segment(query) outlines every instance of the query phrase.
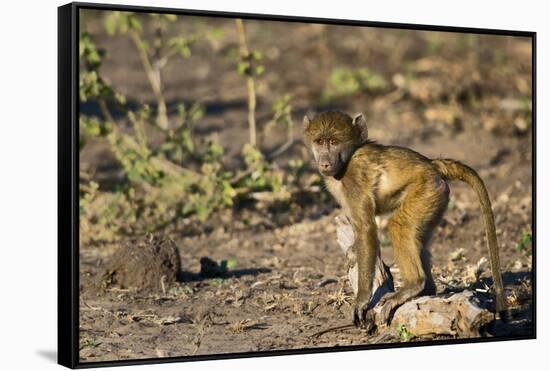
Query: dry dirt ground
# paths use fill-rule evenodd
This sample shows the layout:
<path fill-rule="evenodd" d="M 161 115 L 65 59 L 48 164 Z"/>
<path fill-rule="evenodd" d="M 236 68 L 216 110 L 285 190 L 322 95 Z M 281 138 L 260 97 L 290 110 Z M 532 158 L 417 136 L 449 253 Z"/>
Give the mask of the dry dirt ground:
<path fill-rule="evenodd" d="M 176 246 L 182 266 L 176 282 L 142 290 L 114 285 L 98 288 L 117 251 L 127 242 L 80 246 L 80 355 L 82 362 L 341 346 L 373 343 L 374 339 L 356 328 L 332 332 L 313 339 L 311 334 L 331 326 L 349 323 L 352 298 L 346 276 L 344 256 L 337 245 L 333 220 L 339 210 L 326 194 L 319 194 L 289 210 L 280 211 L 265 204 L 222 211 L 200 226 L 186 219 L 162 234 Z M 368 64 L 391 80 L 409 64 L 426 63 L 434 82 L 453 87 L 464 85 L 475 92 L 474 102 L 458 100 L 459 114 L 455 120 L 439 119 L 433 108 L 441 106 L 442 96 L 429 97 L 439 87 L 431 86 L 426 94 L 413 92 L 400 97 L 389 91 L 380 95 L 362 94 L 330 102 L 330 107 L 350 112 L 365 111 L 369 120 L 371 137 L 382 143 L 406 145 L 430 157 L 448 157 L 461 160 L 479 171 L 492 197 L 508 301 L 514 312 L 509 324 L 490 324 L 482 336 L 529 335 L 532 331 L 532 284 L 530 247 L 517 246 L 526 233 L 531 233 L 532 213 L 532 135 L 517 120 L 514 103 L 524 96 L 530 97 L 530 40 L 488 36 L 479 37 L 473 50 L 454 47 L 462 36 L 440 33 L 441 49 L 426 56 L 426 32 L 371 29 L 351 32 L 342 28 L 280 23 L 267 26 L 249 22 L 249 43 L 264 52 L 266 72 L 259 82 L 258 120 L 261 125 L 269 117 L 273 99 L 285 93 L 293 93 L 294 121 L 299 122 L 305 113 L 329 107 L 319 104 L 319 92 L 324 86 L 319 72 L 339 63 Z M 247 138 L 246 84 L 235 72 L 235 62 L 224 58 L 211 58 L 212 47 L 199 44 L 189 59 L 177 61 L 165 71 L 165 89 L 168 100 L 202 101 L 207 110 L 200 127 L 204 134 L 216 132 L 226 149 L 225 162 L 238 164 L 238 155 Z M 487 252 L 476 196 L 465 184 L 451 183 L 451 204 L 431 243 L 434 271 L 439 293 L 460 291 L 470 284 L 483 296 L 491 273 L 486 269 L 477 283 L 471 273 Z M 136 101 L 153 101 L 136 54 L 127 39 L 106 37 L 97 18 L 83 23 L 109 53 L 104 64 L 104 74 L 115 87 Z M 106 183 L 116 164 L 105 143 L 99 143 L 82 151 L 81 166 L 93 169 L 101 185 Z M 391 247 L 381 218 L 382 255 L 399 282 L 398 270 L 393 263 Z M 262 132 L 261 145 L 264 150 L 274 148 L 285 136 L 272 128 Z M 227 31 L 217 50 L 229 49 L 238 40 L 229 21 L 216 21 Z M 502 50 L 505 66 L 512 65 L 515 73 L 500 75 L 492 50 Z M 299 146 L 280 159 L 281 163 L 302 153 Z M 83 106 L 83 110 L 94 111 L 93 105 Z M 192 26 L 183 24 L 181 32 Z"/>

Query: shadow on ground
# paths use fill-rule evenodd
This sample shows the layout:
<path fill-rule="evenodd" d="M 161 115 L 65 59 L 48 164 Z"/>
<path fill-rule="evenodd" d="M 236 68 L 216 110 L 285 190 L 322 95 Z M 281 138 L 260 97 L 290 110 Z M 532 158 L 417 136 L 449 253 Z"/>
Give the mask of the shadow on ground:
<path fill-rule="evenodd" d="M 178 281 L 183 282 L 201 281 L 206 279 L 219 278 L 227 279 L 228 278 L 238 278 L 249 275 L 254 276 L 263 273 L 270 273 L 271 269 L 263 267 L 257 268 L 245 268 L 232 270 L 228 269 L 228 263 L 226 260 L 222 260 L 219 264 L 215 261 L 207 257 L 202 257 L 200 260 L 201 268 L 199 273 L 195 273 L 187 271 L 180 272 L 178 276 Z"/>

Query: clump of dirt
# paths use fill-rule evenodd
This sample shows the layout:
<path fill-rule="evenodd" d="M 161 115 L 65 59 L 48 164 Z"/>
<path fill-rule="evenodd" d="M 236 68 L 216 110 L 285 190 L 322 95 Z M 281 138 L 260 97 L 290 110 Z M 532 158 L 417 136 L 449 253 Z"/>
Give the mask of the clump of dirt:
<path fill-rule="evenodd" d="M 181 269 L 179 253 L 176 245 L 173 240 L 151 236 L 132 240 L 127 242 L 120 248 L 116 251 L 111 260 L 111 263 L 102 276 L 100 282 L 100 288 L 105 289 L 115 286 L 123 289 L 132 288 L 139 290 L 164 290 L 176 282 Z"/>

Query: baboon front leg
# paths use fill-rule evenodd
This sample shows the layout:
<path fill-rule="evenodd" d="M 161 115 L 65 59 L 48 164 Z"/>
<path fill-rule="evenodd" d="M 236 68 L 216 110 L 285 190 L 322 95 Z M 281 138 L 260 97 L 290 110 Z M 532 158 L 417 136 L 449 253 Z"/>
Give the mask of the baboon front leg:
<path fill-rule="evenodd" d="M 373 199 L 368 197 L 356 206 L 354 213 L 353 209 L 351 218 L 353 229 L 356 239 L 354 246 L 356 255 L 358 271 L 358 286 L 354 306 L 352 310 L 352 319 L 355 325 L 360 327 L 370 332 L 375 326 L 373 312 L 368 310 L 372 295 L 373 284 L 375 273 L 375 267 L 378 255 L 378 245 L 377 228 L 374 211 L 375 209 Z"/>
<path fill-rule="evenodd" d="M 346 256 L 346 270 L 348 273 L 348 279 L 351 287 L 355 295 L 357 295 L 358 289 L 358 267 L 355 249 L 354 250 L 355 239 L 355 235 L 350 221 L 348 217 L 344 215 L 340 215 L 335 217 L 337 237 L 338 244 Z M 382 259 L 380 248 L 378 246 L 371 300 L 369 304 L 369 308 L 376 306 L 382 297 L 388 293 L 394 291 L 394 287 L 393 278 L 389 269 Z"/>

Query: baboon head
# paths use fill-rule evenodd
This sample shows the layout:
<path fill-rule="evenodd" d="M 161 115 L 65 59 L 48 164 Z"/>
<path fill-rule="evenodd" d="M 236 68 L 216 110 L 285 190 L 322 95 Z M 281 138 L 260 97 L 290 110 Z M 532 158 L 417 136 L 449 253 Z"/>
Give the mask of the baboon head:
<path fill-rule="evenodd" d="M 353 119 L 345 113 L 334 111 L 329 111 L 318 114 L 311 119 L 307 116 L 304 117 L 304 141 L 307 147 L 311 149 L 315 160 L 316 165 L 320 173 L 325 176 L 338 176 L 345 171 L 347 163 L 351 157 L 355 149 L 367 141 L 368 135 L 367 126 L 363 114 L 356 114 Z"/>

